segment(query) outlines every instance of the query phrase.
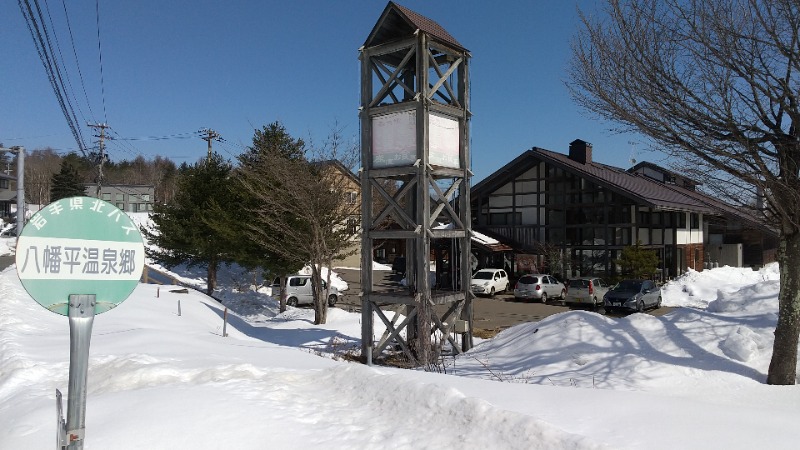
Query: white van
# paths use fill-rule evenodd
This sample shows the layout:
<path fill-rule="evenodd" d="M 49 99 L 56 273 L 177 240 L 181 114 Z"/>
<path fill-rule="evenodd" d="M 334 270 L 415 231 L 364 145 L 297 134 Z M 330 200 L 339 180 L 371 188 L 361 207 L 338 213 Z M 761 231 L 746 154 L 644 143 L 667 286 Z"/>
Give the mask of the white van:
<path fill-rule="evenodd" d="M 287 305 L 292 306 L 296 306 L 306 304 L 313 304 L 312 284 L 310 275 L 292 275 L 287 278 Z M 335 286 L 331 286 L 328 298 L 328 306 L 334 306 L 338 299 L 338 290 Z M 276 278 L 271 286 L 271 294 L 273 298 L 280 299 L 280 278 Z M 325 280 L 322 281 L 323 296 L 326 284 Z"/>

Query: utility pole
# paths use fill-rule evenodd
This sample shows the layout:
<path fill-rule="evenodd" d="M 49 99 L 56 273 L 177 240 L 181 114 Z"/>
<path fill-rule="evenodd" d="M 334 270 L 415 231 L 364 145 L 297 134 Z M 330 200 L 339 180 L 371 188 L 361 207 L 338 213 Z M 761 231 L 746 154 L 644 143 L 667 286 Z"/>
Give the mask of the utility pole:
<path fill-rule="evenodd" d="M 99 138 L 99 146 L 98 169 L 98 173 L 96 195 L 97 198 L 101 198 L 100 197 L 101 186 L 103 182 L 103 166 L 105 159 L 104 143 L 105 137 L 105 129 L 110 127 L 104 123 L 100 123 L 94 124 L 88 123 L 88 127 L 96 128 L 100 130 L 99 135 L 95 135 L 95 137 Z"/>
<path fill-rule="evenodd" d="M 212 129 L 206 128 L 199 131 L 205 134 L 205 137 L 202 137 L 203 140 L 207 141 L 208 147 L 207 162 L 211 160 L 212 152 L 212 140 L 220 141 L 220 135 Z"/>
<path fill-rule="evenodd" d="M 25 221 L 25 205 L 24 182 L 24 169 L 25 151 L 24 147 L 17 146 L 9 148 L 4 148 L 0 145 L 0 152 L 7 151 L 17 156 L 17 203 L 16 226 L 16 234 L 18 239 L 23 229 Z"/>

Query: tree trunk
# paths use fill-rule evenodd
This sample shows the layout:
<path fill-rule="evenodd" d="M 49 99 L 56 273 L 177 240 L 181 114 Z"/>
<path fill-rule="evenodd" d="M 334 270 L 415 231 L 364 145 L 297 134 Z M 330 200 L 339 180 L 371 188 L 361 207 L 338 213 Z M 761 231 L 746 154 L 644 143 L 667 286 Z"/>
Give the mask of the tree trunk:
<path fill-rule="evenodd" d="M 280 278 L 280 282 L 279 295 L 280 296 L 279 303 L 279 311 L 282 313 L 286 311 L 287 307 L 287 276 L 283 274 Z"/>
<path fill-rule="evenodd" d="M 212 296 L 213 292 L 216 287 L 217 281 L 217 266 L 218 264 L 216 260 L 213 260 L 208 263 L 207 272 L 207 288 L 206 293 L 208 296 Z"/>
<path fill-rule="evenodd" d="M 317 325 L 326 323 L 327 317 L 327 299 L 323 298 L 322 285 L 321 281 L 322 281 L 319 265 L 313 263 L 311 264 L 312 272 L 312 288 L 314 304 L 315 316 L 314 324 Z"/>
<path fill-rule="evenodd" d="M 774 385 L 794 385 L 796 381 L 796 373 L 798 349 L 798 339 L 800 335 L 800 273 L 797 266 L 800 262 L 800 233 L 794 231 L 790 234 L 782 233 L 778 258 L 780 266 L 780 282 L 778 322 L 774 333 L 775 337 L 772 356 L 767 377 L 767 383 Z"/>

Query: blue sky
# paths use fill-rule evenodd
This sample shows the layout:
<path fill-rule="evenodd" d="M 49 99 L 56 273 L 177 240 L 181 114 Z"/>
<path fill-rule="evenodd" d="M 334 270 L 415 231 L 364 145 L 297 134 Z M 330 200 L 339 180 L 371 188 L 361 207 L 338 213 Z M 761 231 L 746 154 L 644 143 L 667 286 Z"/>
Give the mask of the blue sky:
<path fill-rule="evenodd" d="M 388 2 L 383 0 L 235 1 L 179 0 L 99 1 L 99 23 L 102 54 L 102 84 L 95 0 L 38 0 L 42 8 L 49 7 L 51 36 L 57 37 L 71 83 L 76 114 L 85 141 L 91 146 L 95 140 L 86 122 L 107 122 L 116 136 L 138 140 L 109 142 L 108 153 L 113 160 L 131 159 L 140 154 L 150 159 L 158 154 L 179 162 L 194 162 L 206 154 L 206 142 L 192 134 L 202 128 L 213 128 L 226 140 L 213 148 L 231 159 L 252 141 L 253 130 L 278 119 L 295 136 L 321 143 L 337 122 L 346 136 L 358 139 L 359 73 L 358 51 Z M 471 51 L 473 183 L 479 181 L 534 145 L 566 154 L 569 142 L 577 138 L 593 143 L 595 161 L 627 168 L 631 157 L 658 162 L 659 153 L 648 153 L 645 141 L 638 136 L 610 132 L 614 125 L 594 119 L 573 103 L 564 84 L 572 37 L 579 24 L 577 8 L 594 12 L 596 1 L 516 1 L 512 2 L 403 0 L 398 3 L 436 21 Z M 63 152 L 78 149 L 53 92 L 17 2 L 0 2 L 0 56 L 3 61 L 0 88 L 0 142 L 7 146 L 20 145 L 30 150 L 49 146 Z M 65 3 L 86 95 L 78 74 L 64 14 Z M 177 136 L 160 140 L 141 138 Z"/>

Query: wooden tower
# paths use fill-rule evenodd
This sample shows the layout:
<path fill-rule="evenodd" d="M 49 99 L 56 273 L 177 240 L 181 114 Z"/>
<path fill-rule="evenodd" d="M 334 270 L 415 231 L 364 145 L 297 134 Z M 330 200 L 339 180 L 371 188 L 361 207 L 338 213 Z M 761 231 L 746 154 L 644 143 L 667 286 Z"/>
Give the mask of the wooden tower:
<path fill-rule="evenodd" d="M 388 351 L 402 351 L 412 364 L 430 364 L 445 347 L 457 353 L 472 347 L 471 246 L 470 188 L 468 51 L 437 23 L 393 2 L 389 2 L 360 51 L 361 71 L 362 233 L 362 354 L 367 364 Z M 390 241 L 405 249 L 405 286 L 376 286 L 372 270 L 375 249 Z M 377 339 L 374 334 L 373 313 L 388 330 Z M 384 311 L 395 310 L 395 317 L 389 320 Z M 431 257 L 438 263 L 433 271 Z"/>

